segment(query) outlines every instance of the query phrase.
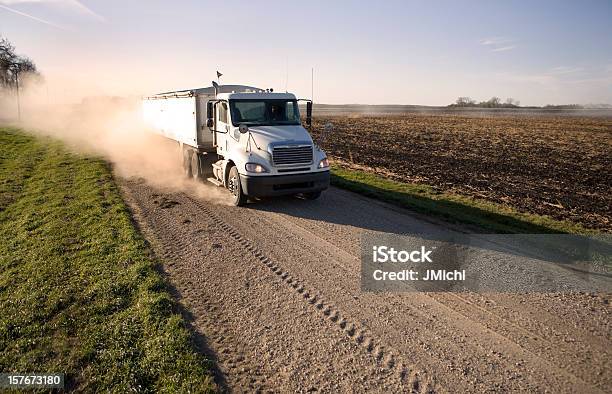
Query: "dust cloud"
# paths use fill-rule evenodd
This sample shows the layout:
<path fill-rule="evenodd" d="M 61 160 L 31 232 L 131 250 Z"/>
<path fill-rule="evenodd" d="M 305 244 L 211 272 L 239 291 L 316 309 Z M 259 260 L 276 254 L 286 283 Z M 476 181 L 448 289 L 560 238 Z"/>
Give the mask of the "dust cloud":
<path fill-rule="evenodd" d="M 0 125 L 13 125 L 31 133 L 48 136 L 62 140 L 68 147 L 77 152 L 101 156 L 110 162 L 116 175 L 123 178 L 139 178 L 156 187 L 170 191 L 183 191 L 199 198 L 223 204 L 229 203 L 229 196 L 225 190 L 186 178 L 181 167 L 180 151 L 177 143 L 153 133 L 142 120 L 140 97 L 84 96 L 78 100 L 63 98 L 55 94 L 50 99 L 44 83 L 35 83 L 20 91 L 20 121 L 18 117 L 17 98 L 14 91 L 0 91 Z"/>

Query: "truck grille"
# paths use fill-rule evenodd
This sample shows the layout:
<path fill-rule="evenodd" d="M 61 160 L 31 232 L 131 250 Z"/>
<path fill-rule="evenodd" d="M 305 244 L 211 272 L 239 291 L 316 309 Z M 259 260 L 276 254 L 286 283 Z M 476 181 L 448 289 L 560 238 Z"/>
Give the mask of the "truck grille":
<path fill-rule="evenodd" d="M 313 159 L 313 150 L 312 146 L 307 146 L 301 145 L 299 146 L 279 146 L 273 148 L 273 161 L 274 165 L 289 165 L 300 164 L 300 165 L 312 163 Z"/>

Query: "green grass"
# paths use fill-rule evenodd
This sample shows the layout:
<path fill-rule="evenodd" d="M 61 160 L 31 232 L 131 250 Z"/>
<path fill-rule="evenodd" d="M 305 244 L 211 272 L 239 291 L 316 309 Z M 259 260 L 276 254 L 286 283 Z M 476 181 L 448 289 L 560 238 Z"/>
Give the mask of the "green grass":
<path fill-rule="evenodd" d="M 589 234 L 596 233 L 575 223 L 555 220 L 549 217 L 520 212 L 507 205 L 498 204 L 465 196 L 437 191 L 426 185 L 405 183 L 392 180 L 372 173 L 359 170 L 349 169 L 333 164 L 331 181 L 333 185 L 353 191 L 363 195 L 392 203 L 421 213 L 438 217 L 450 222 L 467 224 L 477 226 L 482 232 L 505 233 L 558 233 Z"/>
<path fill-rule="evenodd" d="M 211 364 L 194 350 L 192 337 L 144 240 L 136 230 L 106 163 L 99 159 L 72 154 L 57 141 L 30 136 L 16 130 L 0 128 L 0 311 L 0 372 L 66 372 L 67 388 L 80 391 L 203 392 L 214 390 L 214 384 L 209 372 Z"/>

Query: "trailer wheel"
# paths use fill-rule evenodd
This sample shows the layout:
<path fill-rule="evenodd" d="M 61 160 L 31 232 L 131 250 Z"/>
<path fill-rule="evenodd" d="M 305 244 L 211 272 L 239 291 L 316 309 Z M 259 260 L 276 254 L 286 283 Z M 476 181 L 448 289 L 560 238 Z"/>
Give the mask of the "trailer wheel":
<path fill-rule="evenodd" d="M 189 149 L 183 149 L 183 168 L 185 177 L 189 178 L 192 177 L 191 161 L 192 157 L 192 151 Z"/>
<path fill-rule="evenodd" d="M 191 175 L 194 180 L 200 180 L 202 177 L 202 170 L 200 160 L 200 156 L 197 152 L 193 152 L 191 156 Z"/>
<path fill-rule="evenodd" d="M 242 206 L 246 204 L 247 200 L 247 196 L 243 193 L 240 180 L 240 175 L 237 169 L 234 165 L 230 170 L 228 176 L 227 187 L 232 195 L 233 201 L 234 206 Z"/>

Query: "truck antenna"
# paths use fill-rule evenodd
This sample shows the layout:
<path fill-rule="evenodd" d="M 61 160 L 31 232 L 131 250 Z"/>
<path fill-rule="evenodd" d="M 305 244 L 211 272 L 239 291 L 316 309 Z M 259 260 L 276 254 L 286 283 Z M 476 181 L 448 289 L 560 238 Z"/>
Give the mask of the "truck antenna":
<path fill-rule="evenodd" d="M 314 105 L 314 67 L 312 67 L 311 70 L 311 100 L 313 103 Z"/>
<path fill-rule="evenodd" d="M 286 58 L 286 72 L 285 87 L 285 91 L 287 94 L 288 90 L 288 77 L 289 73 L 288 68 L 288 55 Z"/>

